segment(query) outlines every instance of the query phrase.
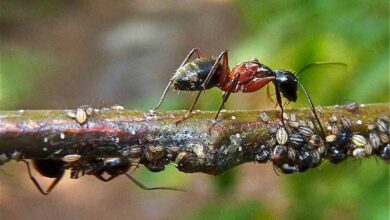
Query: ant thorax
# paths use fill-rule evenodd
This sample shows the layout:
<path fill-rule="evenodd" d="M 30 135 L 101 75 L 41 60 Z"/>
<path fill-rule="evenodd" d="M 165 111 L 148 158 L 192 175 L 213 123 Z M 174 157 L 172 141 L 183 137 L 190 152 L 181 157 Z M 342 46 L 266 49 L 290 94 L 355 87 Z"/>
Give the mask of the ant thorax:
<path fill-rule="evenodd" d="M 174 76 L 174 80 L 173 85 L 175 90 L 184 91 L 198 91 L 202 90 L 202 86 L 217 59 L 209 57 L 205 58 L 200 58 L 188 63 L 176 70 Z M 221 67 L 220 63 L 215 75 L 211 78 L 210 82 L 206 86 L 206 90 L 216 86 L 219 78 Z"/>

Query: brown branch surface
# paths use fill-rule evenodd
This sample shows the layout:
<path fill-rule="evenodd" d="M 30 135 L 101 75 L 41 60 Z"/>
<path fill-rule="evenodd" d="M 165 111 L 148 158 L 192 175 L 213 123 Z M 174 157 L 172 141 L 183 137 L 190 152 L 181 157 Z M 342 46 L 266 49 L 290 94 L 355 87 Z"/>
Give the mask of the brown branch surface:
<path fill-rule="evenodd" d="M 338 139 L 343 131 L 351 129 L 351 134 L 347 139 L 349 149 L 344 152 L 346 157 L 354 156 L 360 158 L 376 155 L 388 161 L 387 155 L 389 134 L 388 130 L 389 104 L 358 105 L 353 108 L 345 106 L 333 106 L 318 109 L 319 117 L 329 139 L 327 144 L 320 138 L 320 144 L 311 142 L 313 136 L 322 137 L 309 109 L 300 109 L 286 110 L 285 121 L 288 140 L 284 143 L 285 133 L 276 131 L 282 128 L 280 118 L 280 110 L 265 111 L 269 119 L 268 123 L 259 117 L 261 111 L 226 111 L 221 114 L 220 121 L 212 128 L 212 122 L 215 112 L 197 111 L 191 118 L 176 126 L 175 122 L 184 115 L 186 111 L 158 112 L 146 112 L 116 109 L 94 109 L 94 113 L 81 125 L 62 110 L 0 111 L 0 165 L 11 159 L 61 159 L 70 155 L 79 155 L 83 158 L 125 157 L 137 161 L 153 171 L 161 171 L 167 163 L 175 163 L 178 169 L 183 172 L 200 172 L 216 175 L 241 164 L 254 161 L 263 162 L 272 161 L 279 167 L 288 164 L 300 171 L 304 171 L 302 167 L 301 149 L 308 149 L 307 152 L 319 152 L 319 162 L 308 167 L 315 167 L 323 160 L 332 160 L 329 149 L 338 147 L 340 140 L 331 140 L 332 131 Z M 293 135 L 304 138 L 304 147 L 299 147 L 291 144 Z M 287 150 L 292 148 L 291 153 L 278 155 L 275 149 L 278 146 L 285 146 Z M 304 128 L 313 128 L 311 121 L 315 126 L 311 135 L 307 135 Z M 363 154 L 356 155 L 355 148 L 362 148 Z M 360 141 L 357 135 L 361 135 L 364 139 Z M 382 124 L 387 129 L 383 131 Z M 376 140 L 380 143 L 371 143 Z"/>

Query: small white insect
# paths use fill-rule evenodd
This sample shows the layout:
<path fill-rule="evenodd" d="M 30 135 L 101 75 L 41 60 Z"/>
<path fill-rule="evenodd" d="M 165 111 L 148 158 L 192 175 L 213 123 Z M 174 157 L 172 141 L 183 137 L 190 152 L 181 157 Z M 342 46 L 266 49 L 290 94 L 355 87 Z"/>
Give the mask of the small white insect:
<path fill-rule="evenodd" d="M 337 137 L 336 135 L 332 134 L 327 136 L 326 137 L 326 142 L 330 143 L 335 141 Z"/>
<path fill-rule="evenodd" d="M 372 132 L 369 135 L 369 141 L 372 146 L 373 149 L 378 149 L 381 141 L 380 140 L 379 136 L 376 134 L 378 133 Z"/>
<path fill-rule="evenodd" d="M 113 110 L 115 110 L 119 111 L 124 110 L 124 107 L 120 105 L 116 105 L 118 104 L 111 106 L 112 111 Z"/>
<path fill-rule="evenodd" d="M 365 149 L 363 148 L 357 148 L 353 150 L 353 153 L 352 153 L 355 158 L 360 159 L 364 158 L 366 154 Z"/>
<path fill-rule="evenodd" d="M 367 143 L 366 139 L 361 135 L 353 135 L 352 137 L 352 141 L 355 146 L 358 147 L 364 147 Z"/>
<path fill-rule="evenodd" d="M 288 139 L 288 135 L 286 130 L 282 127 L 278 129 L 276 133 L 276 141 L 281 145 L 287 144 L 286 143 Z"/>
<path fill-rule="evenodd" d="M 78 108 L 74 111 L 75 110 L 66 110 L 66 115 L 71 118 L 75 119 L 80 125 L 83 125 L 87 120 L 89 115 L 90 117 L 93 113 L 93 108 L 88 106 L 83 106 Z"/>
<path fill-rule="evenodd" d="M 62 158 L 63 161 L 66 162 L 71 163 L 69 162 L 74 162 L 80 159 L 81 157 L 81 155 L 75 154 L 69 154 L 71 155 L 67 155 Z"/>
<path fill-rule="evenodd" d="M 260 116 L 261 120 L 265 123 L 268 123 L 269 122 L 269 118 L 266 112 L 261 112 L 259 118 Z"/>

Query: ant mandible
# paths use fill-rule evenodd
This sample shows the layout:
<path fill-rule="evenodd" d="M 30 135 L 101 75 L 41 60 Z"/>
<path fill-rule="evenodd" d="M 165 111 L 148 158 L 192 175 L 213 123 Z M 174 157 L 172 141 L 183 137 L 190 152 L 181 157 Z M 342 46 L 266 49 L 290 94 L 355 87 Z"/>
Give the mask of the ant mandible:
<path fill-rule="evenodd" d="M 318 117 L 313 103 L 308 93 L 302 84 L 298 81 L 298 75 L 308 68 L 316 65 L 333 64 L 346 66 L 346 64 L 337 62 L 321 62 L 311 63 L 305 66 L 295 74 L 288 70 L 280 69 L 273 70 L 260 62 L 256 59 L 238 64 L 230 71 L 228 63 L 228 53 L 225 49 L 216 59 L 214 58 L 205 56 L 198 48 L 194 48 L 188 54 L 167 85 L 157 106 L 153 110 L 157 110 L 163 102 L 170 87 L 173 83 L 174 90 L 185 91 L 199 91 L 190 109 L 187 113 L 177 124 L 187 119 L 193 110 L 201 94 L 204 90 L 216 87 L 224 91 L 222 99 L 222 103 L 214 119 L 217 120 L 221 110 L 229 97 L 231 93 L 241 92 L 245 93 L 249 93 L 257 91 L 261 89 L 270 82 L 274 83 L 277 103 L 281 110 L 281 120 L 284 125 L 283 115 L 284 109 L 282 103 L 282 96 L 288 100 L 295 102 L 297 99 L 297 93 L 298 85 L 302 88 L 315 118 L 324 136 L 324 131 Z M 193 54 L 197 54 L 197 58 L 191 62 L 188 62 Z"/>

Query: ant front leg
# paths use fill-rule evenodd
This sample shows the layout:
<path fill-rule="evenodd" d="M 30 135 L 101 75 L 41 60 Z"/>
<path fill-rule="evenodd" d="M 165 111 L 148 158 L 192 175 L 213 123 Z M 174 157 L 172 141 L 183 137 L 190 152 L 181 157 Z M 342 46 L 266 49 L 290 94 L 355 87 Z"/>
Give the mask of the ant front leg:
<path fill-rule="evenodd" d="M 275 88 L 277 103 L 279 106 L 281 110 L 281 121 L 283 126 L 285 127 L 285 125 L 283 115 L 284 113 L 284 109 L 282 101 L 280 92 L 278 86 L 277 87 L 276 82 L 275 84 L 274 82 Z"/>
<path fill-rule="evenodd" d="M 201 52 L 199 48 L 193 48 L 188 54 L 179 67 L 180 68 L 184 66 L 188 61 L 195 52 L 197 56 L 197 58 L 201 58 L 206 56 Z M 175 74 L 169 81 L 158 103 L 154 108 L 154 110 L 156 110 L 160 107 L 163 102 L 170 87 L 174 81 L 175 77 Z"/>
<path fill-rule="evenodd" d="M 223 67 L 223 71 L 227 71 L 226 74 L 229 72 L 228 69 L 228 53 L 226 50 L 222 52 L 221 53 L 216 60 L 210 71 L 200 89 L 191 107 L 184 117 L 175 123 L 177 125 L 189 118 L 202 92 L 205 91 L 206 88 L 208 84 L 217 71 L 216 71 L 218 68 L 221 61 L 223 61 L 222 65 Z"/>

